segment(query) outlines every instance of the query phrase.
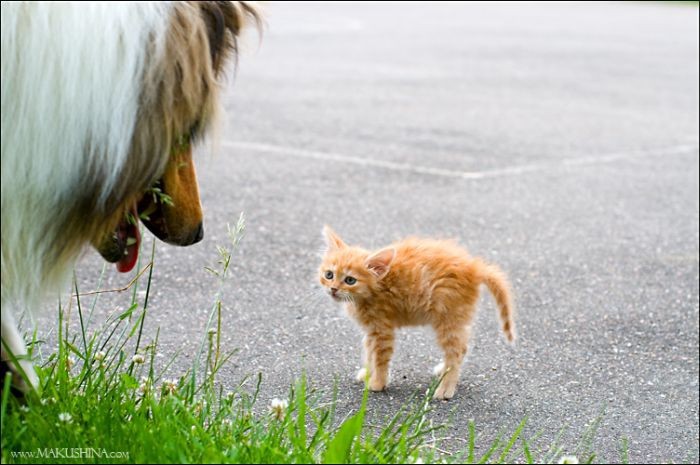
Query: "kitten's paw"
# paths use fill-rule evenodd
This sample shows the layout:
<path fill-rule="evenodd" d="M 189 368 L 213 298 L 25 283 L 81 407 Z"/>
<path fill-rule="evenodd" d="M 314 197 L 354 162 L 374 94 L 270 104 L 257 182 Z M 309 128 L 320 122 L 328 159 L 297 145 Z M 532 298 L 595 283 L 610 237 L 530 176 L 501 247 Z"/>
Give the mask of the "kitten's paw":
<path fill-rule="evenodd" d="M 433 372 L 436 377 L 442 377 L 445 372 L 445 366 L 444 362 L 440 362 L 440 363 L 436 365 L 433 369 Z"/>
<path fill-rule="evenodd" d="M 356 377 L 356 381 L 361 383 L 365 383 L 369 374 L 369 370 L 365 367 L 363 367 L 357 372 Z"/>
<path fill-rule="evenodd" d="M 377 392 L 382 391 L 386 388 L 387 382 L 384 380 L 379 379 L 374 377 L 371 377 L 369 381 L 369 389 L 372 391 Z"/>
<path fill-rule="evenodd" d="M 456 382 L 455 384 L 449 383 L 441 383 L 440 385 L 434 394 L 434 399 L 444 400 L 448 400 L 454 397 L 455 392 L 457 387 Z"/>

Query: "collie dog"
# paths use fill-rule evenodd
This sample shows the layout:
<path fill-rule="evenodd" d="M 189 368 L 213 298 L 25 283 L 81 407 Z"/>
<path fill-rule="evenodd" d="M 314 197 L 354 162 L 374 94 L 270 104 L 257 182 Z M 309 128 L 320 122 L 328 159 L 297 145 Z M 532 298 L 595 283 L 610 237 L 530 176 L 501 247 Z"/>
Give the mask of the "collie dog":
<path fill-rule="evenodd" d="M 192 156 L 192 146 L 206 131 L 217 114 L 218 95 L 225 65 L 237 52 L 237 36 L 247 21 L 260 26 L 259 12 L 247 2 L 116 3 L 2 3 L 2 83 L 1 185 L 2 197 L 2 372 L 13 370 L 15 387 L 25 391 L 38 383 L 14 317 L 20 312 L 37 309 L 46 294 L 54 295 L 65 283 L 85 244 L 92 244 L 107 261 L 115 263 L 122 273 L 135 267 L 139 245 L 138 219 L 160 239 L 175 245 L 190 245 L 202 239 L 202 214 Z"/>

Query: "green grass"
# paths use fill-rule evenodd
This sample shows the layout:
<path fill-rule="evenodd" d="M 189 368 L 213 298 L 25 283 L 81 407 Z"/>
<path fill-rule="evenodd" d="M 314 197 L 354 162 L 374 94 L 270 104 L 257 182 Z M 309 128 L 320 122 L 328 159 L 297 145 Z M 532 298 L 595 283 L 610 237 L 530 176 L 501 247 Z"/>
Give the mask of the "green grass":
<path fill-rule="evenodd" d="M 131 300 L 127 310 L 113 315 L 94 333 L 85 332 L 100 295 L 95 294 L 90 310 L 82 307 L 89 296 L 78 298 L 76 304 L 80 325 L 79 334 L 69 334 L 64 319 L 65 311 L 59 310 L 59 347 L 38 370 L 41 381 L 41 394 L 32 393 L 21 403 L 9 395 L 9 375 L 4 381 L 2 404 L 2 463 L 62 463 L 87 462 L 112 463 L 176 462 L 181 463 L 230 462 L 239 463 L 512 463 L 555 463 L 565 451 L 556 442 L 544 451 L 535 453 L 530 446 L 538 437 L 524 438 L 525 419 L 511 433 L 501 435 L 478 449 L 476 425 L 470 421 L 465 450 L 453 455 L 443 454 L 436 439 L 444 425 L 434 425 L 428 417 L 435 404 L 431 400 L 435 384 L 428 392 L 409 401 L 378 429 L 368 424 L 366 407 L 369 393 L 366 389 L 362 400 L 346 417 L 338 418 L 335 402 L 321 403 L 321 392 L 310 392 L 304 373 L 290 389 L 287 398 L 276 403 L 274 408 L 258 401 L 261 375 L 247 379 L 226 393 L 216 381 L 217 373 L 233 354 L 222 352 L 220 337 L 223 284 L 228 278 L 233 251 L 242 237 L 244 226 L 242 216 L 235 228 L 229 228 L 231 247 L 219 247 L 219 265 L 208 269 L 221 284 L 212 305 L 208 326 L 202 338 L 198 355 L 186 374 L 173 381 L 164 377 L 175 356 L 160 368 L 154 364 L 159 336 L 147 343 L 141 338 L 148 315 L 148 302 L 155 249 L 151 253 L 151 261 L 142 270 L 149 270 L 144 301 L 137 300 L 138 279 L 130 289 Z M 593 427 L 584 437 L 577 451 L 583 464 L 596 458 L 589 446 L 596 431 Z M 627 457 L 625 442 L 622 454 Z"/>

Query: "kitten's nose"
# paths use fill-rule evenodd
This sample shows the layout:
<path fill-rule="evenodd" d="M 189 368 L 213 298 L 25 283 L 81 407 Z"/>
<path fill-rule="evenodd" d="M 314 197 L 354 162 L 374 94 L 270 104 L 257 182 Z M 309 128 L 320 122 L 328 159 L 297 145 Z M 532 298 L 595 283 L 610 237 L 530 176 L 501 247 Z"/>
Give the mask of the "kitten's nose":
<path fill-rule="evenodd" d="M 332 296 L 335 296 L 338 291 L 338 289 L 336 288 L 330 288 Z"/>

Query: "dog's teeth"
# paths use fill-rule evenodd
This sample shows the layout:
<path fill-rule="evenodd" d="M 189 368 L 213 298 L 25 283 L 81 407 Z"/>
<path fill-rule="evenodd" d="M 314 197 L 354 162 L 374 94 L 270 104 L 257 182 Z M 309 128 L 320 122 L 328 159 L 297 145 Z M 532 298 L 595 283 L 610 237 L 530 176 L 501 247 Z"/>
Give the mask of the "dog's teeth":
<path fill-rule="evenodd" d="M 126 245 L 127 247 L 133 245 L 137 243 L 137 242 L 136 238 L 132 237 L 128 237 L 126 241 Z"/>

